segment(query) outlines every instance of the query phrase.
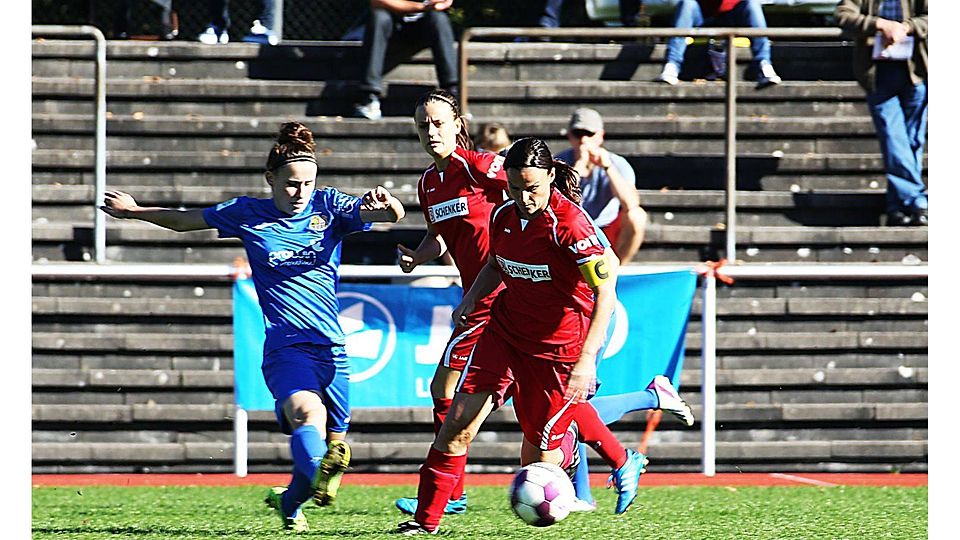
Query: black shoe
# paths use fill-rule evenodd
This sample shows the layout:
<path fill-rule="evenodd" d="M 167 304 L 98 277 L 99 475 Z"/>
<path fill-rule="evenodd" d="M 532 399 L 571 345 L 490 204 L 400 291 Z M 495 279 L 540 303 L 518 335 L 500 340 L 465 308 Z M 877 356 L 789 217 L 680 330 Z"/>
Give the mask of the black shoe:
<path fill-rule="evenodd" d="M 910 225 L 917 226 L 928 226 L 928 209 L 917 209 L 913 214 L 910 219 Z"/>
<path fill-rule="evenodd" d="M 895 211 L 886 213 L 886 226 L 908 226 L 912 224 L 912 216 L 899 211 Z"/>

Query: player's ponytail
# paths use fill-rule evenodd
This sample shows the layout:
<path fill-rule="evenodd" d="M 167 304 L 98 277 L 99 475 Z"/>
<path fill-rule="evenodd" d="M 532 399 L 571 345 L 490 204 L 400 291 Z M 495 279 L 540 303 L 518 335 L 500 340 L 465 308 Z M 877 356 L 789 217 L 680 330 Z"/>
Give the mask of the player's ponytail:
<path fill-rule="evenodd" d="M 563 195 L 578 205 L 581 201 L 580 184 L 580 178 L 577 172 L 571 167 L 562 162 L 554 160 L 549 148 L 543 140 L 536 138 L 529 137 L 517 140 L 510 148 L 504 161 L 503 168 L 508 169 L 537 168 L 547 170 L 554 170 L 554 184 Z"/>
<path fill-rule="evenodd" d="M 570 166 L 563 162 L 555 159 L 553 163 L 555 174 L 554 183 L 560 192 L 574 203 L 579 205 L 581 201 L 581 186 L 579 174 Z"/>
<path fill-rule="evenodd" d="M 448 105 L 451 109 L 455 119 L 459 119 L 461 123 L 461 128 L 456 137 L 457 145 L 462 148 L 469 150 L 475 150 L 474 142 L 470 136 L 467 120 L 461 114 L 459 105 L 456 97 L 452 94 L 442 89 L 435 89 L 429 91 L 421 96 L 416 105 L 416 110 L 430 102 L 439 102 Z"/>
<path fill-rule="evenodd" d="M 316 145 L 311 131 L 304 124 L 293 121 L 282 124 L 278 133 L 276 142 L 268 156 L 266 164 L 266 171 L 272 171 L 289 163 L 297 161 L 309 161 L 317 164 L 315 153 Z"/>

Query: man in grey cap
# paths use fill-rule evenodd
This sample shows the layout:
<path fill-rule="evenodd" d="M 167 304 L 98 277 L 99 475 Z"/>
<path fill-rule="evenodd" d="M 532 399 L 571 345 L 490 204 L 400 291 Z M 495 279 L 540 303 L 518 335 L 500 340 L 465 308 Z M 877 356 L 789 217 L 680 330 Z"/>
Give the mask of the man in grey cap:
<path fill-rule="evenodd" d="M 624 265 L 633 259 L 643 240 L 647 219 L 646 212 L 641 208 L 635 182 L 635 173 L 627 160 L 603 147 L 605 133 L 601 115 L 591 108 L 578 108 L 573 112 L 565 134 L 572 147 L 557 154 L 555 158 L 572 166 L 581 177 L 582 206 L 608 238 L 616 254 Z"/>

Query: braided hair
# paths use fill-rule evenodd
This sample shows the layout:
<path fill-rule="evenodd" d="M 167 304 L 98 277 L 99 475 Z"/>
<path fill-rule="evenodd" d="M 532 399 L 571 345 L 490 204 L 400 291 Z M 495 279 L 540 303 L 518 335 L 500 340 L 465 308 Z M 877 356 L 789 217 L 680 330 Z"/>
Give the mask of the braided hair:
<path fill-rule="evenodd" d="M 468 150 L 475 150 L 474 143 L 469 134 L 467 121 L 461 114 L 457 98 L 448 91 L 441 89 L 433 89 L 424 94 L 418 99 L 415 110 L 431 102 L 439 102 L 448 105 L 451 109 L 455 119 L 459 119 L 461 123 L 461 128 L 456 138 L 458 146 Z"/>
<path fill-rule="evenodd" d="M 503 169 L 540 168 L 548 171 L 554 170 L 554 184 L 562 194 L 576 204 L 581 203 L 580 176 L 572 167 L 558 160 L 554 159 L 547 145 L 543 140 L 532 137 L 518 139 L 510 148 L 503 163 Z"/>
<path fill-rule="evenodd" d="M 303 124 L 295 121 L 291 121 L 281 125 L 276 142 L 268 155 L 266 166 L 266 171 L 272 171 L 286 164 L 298 161 L 307 161 L 317 164 L 315 155 L 316 145 L 311 131 Z"/>

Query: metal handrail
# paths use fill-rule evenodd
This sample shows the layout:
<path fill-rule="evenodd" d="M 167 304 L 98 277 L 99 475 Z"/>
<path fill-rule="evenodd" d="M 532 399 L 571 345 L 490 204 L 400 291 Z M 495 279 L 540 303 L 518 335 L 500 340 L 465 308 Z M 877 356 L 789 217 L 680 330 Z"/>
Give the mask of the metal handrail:
<path fill-rule="evenodd" d="M 106 263 L 106 234 L 105 215 L 97 208 L 103 204 L 106 185 L 106 40 L 102 32 L 97 27 L 86 25 L 67 26 L 59 25 L 32 25 L 32 36 L 91 37 L 96 41 L 95 61 L 96 65 L 95 74 L 95 141 L 94 145 L 95 165 L 94 224 L 94 260 L 98 263 Z"/>
<path fill-rule="evenodd" d="M 837 28 L 749 28 L 724 27 L 720 28 L 473 28 L 464 30 L 459 42 L 459 86 L 461 109 L 464 114 L 469 114 L 469 57 L 467 44 L 474 38 L 552 37 L 563 38 L 613 38 L 626 39 L 672 37 L 694 37 L 725 38 L 727 42 L 727 59 L 725 101 L 725 155 L 726 171 L 725 204 L 725 257 L 730 261 L 736 261 L 736 131 L 737 127 L 736 104 L 736 49 L 734 42 L 735 37 L 806 38 L 840 39 L 841 31 Z"/>
<path fill-rule="evenodd" d="M 193 264 L 171 263 L 147 264 L 131 263 L 100 265 L 93 265 L 89 263 L 35 263 L 30 266 L 33 279 L 56 280 L 78 280 L 93 281 L 117 279 L 194 280 L 199 279 L 230 280 L 244 271 L 234 264 Z M 867 279 L 874 278 L 907 279 L 925 278 L 929 276 L 928 264 L 912 265 L 874 263 L 802 264 L 766 264 L 750 263 L 736 266 L 728 265 L 717 270 L 720 274 L 739 279 Z M 411 279 L 423 277 L 456 277 L 460 275 L 455 266 L 435 265 L 420 265 L 408 274 L 403 272 L 395 265 L 342 265 L 339 272 L 342 278 L 365 278 L 374 279 L 397 278 Z M 652 264 L 634 265 L 620 266 L 619 275 L 635 275 L 691 269 L 694 264 Z"/>

